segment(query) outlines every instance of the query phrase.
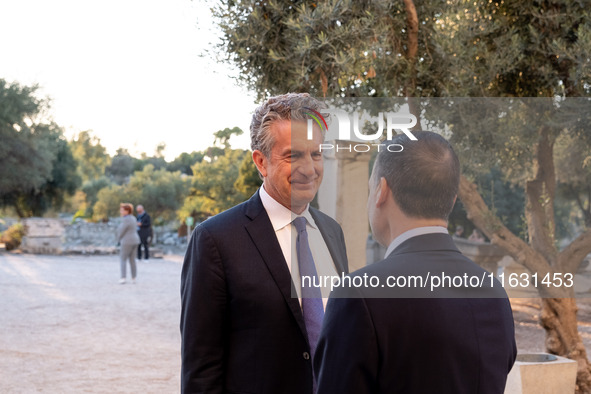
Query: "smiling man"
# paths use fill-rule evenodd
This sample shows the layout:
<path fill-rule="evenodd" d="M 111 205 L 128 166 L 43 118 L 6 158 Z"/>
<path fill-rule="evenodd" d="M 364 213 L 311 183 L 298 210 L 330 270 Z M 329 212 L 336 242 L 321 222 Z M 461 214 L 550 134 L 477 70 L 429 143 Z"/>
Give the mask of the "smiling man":
<path fill-rule="evenodd" d="M 309 206 L 317 191 L 323 177 L 323 162 L 319 147 L 323 139 L 321 130 L 315 127 L 312 140 L 307 139 L 307 109 L 318 110 L 321 104 L 307 94 L 291 94 L 271 98 L 255 110 L 251 125 L 251 144 L 254 162 L 264 181 L 262 187 L 247 201 L 207 220 L 195 229 L 183 263 L 181 286 L 182 310 L 181 314 L 182 358 L 181 388 L 183 393 L 257 393 L 312 394 L 315 390 L 312 369 L 312 361 L 324 313 L 322 298 L 301 290 L 299 276 L 305 274 L 339 274 L 348 272 L 343 232 L 335 221 Z"/>

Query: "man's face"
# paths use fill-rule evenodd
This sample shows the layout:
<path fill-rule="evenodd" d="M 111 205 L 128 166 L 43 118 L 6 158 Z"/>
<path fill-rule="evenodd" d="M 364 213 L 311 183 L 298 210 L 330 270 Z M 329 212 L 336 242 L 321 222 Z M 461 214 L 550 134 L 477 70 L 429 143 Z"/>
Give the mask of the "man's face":
<path fill-rule="evenodd" d="M 139 205 L 136 208 L 136 210 L 138 214 L 142 214 L 144 211 L 144 210 L 143 206 Z"/>
<path fill-rule="evenodd" d="M 322 136 L 319 128 L 315 127 L 312 141 L 307 139 L 307 126 L 305 122 L 294 122 L 283 120 L 272 123 L 271 128 L 274 144 L 271 150 L 269 158 L 263 158 L 263 167 L 261 172 L 265 179 L 264 181 L 265 189 L 269 195 L 286 207 L 297 213 L 301 213 L 312 200 L 318 191 L 323 175 L 323 158 L 318 146 L 322 143 Z"/>

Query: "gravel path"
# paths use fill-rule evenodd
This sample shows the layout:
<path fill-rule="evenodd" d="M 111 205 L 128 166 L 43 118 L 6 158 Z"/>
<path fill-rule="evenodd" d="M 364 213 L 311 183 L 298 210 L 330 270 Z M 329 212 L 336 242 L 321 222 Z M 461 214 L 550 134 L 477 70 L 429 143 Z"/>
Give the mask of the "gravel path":
<path fill-rule="evenodd" d="M 138 263 L 138 284 L 118 285 L 119 265 L 117 256 L 42 256 L 0 252 L 0 393 L 178 393 L 180 373 L 180 336 L 179 329 L 180 297 L 179 292 L 182 255 L 168 255 L 164 258 Z M 545 333 L 538 323 L 539 299 L 512 299 L 519 351 L 543 351 Z M 579 299 L 579 330 L 589 353 L 591 349 L 591 298 Z"/>
<path fill-rule="evenodd" d="M 46 256 L 0 253 L 0 393 L 27 393 L 36 392 L 59 393 L 178 393 L 180 372 L 180 337 L 179 328 L 180 300 L 179 291 L 182 256 L 174 256 L 138 263 L 138 284 L 118 285 L 119 265 L 117 256 Z"/>

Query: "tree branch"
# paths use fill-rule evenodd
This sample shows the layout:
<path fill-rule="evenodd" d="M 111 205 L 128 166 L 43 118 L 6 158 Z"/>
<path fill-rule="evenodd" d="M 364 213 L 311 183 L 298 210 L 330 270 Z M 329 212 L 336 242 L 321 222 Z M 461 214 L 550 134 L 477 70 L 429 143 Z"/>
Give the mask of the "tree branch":
<path fill-rule="evenodd" d="M 468 214 L 468 218 L 495 244 L 506 250 L 509 255 L 518 263 L 526 267 L 532 272 L 537 272 L 543 275 L 551 271 L 551 267 L 541 254 L 536 251 L 529 245 L 515 235 L 503 225 L 499 218 L 494 215 L 489 209 L 477 190 L 477 186 L 462 175 L 460 179 L 459 196 Z"/>
<path fill-rule="evenodd" d="M 569 272 L 574 274 L 583 260 L 591 251 L 591 228 L 589 228 L 573 241 L 564 249 L 558 254 L 558 264 L 564 272 Z"/>

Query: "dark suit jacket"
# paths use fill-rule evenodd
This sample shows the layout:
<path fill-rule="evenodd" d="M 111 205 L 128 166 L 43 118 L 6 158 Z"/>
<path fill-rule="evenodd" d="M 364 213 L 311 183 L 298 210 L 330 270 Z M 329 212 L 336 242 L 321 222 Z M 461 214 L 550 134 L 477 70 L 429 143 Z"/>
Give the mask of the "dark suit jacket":
<path fill-rule="evenodd" d="M 314 365 L 319 387 L 318 394 L 410 393 L 415 394 L 447 393 L 452 394 L 503 393 L 507 377 L 516 357 L 513 316 L 506 294 L 496 279 L 490 289 L 490 275 L 460 253 L 450 237 L 445 234 L 428 234 L 411 238 L 401 244 L 384 260 L 352 273 L 351 277 L 378 276 L 382 285 L 388 276 L 434 275 L 438 274 L 485 277 L 485 288 L 469 289 L 449 289 L 431 292 L 430 287 L 422 288 L 361 288 L 350 291 L 338 289 L 331 294 L 327 307 Z"/>
<path fill-rule="evenodd" d="M 292 284 L 290 273 L 268 216 L 257 191 L 248 201 L 211 218 L 197 226 L 191 238 L 182 269 L 181 289 L 182 307 L 181 315 L 182 359 L 181 389 L 183 393 L 234 393 L 311 394 L 313 375 L 305 325 L 298 298 L 291 298 Z M 339 273 L 348 271 L 343 233 L 339 225 L 331 218 L 311 208 L 310 212 L 322 234 Z"/>
<path fill-rule="evenodd" d="M 152 236 L 151 219 L 147 212 L 145 212 L 141 215 L 138 215 L 137 220 L 139 222 L 141 222 L 141 225 L 139 226 L 138 233 L 141 239 L 144 240 Z"/>

